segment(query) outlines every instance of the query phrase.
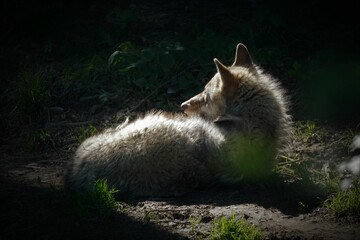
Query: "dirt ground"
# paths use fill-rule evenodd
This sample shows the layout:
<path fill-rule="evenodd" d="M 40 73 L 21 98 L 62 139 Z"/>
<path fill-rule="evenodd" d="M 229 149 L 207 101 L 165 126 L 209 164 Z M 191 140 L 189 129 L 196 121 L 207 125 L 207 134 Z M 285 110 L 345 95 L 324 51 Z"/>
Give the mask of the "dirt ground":
<path fill-rule="evenodd" d="M 72 127 L 58 127 L 53 141 L 54 145 L 49 150 L 34 154 L 23 153 L 16 144 L 21 139 L 3 139 L 1 145 L 1 223 L 2 228 L 0 239 L 114 239 L 207 239 L 211 230 L 214 218 L 235 214 L 260 227 L 264 232 L 267 239 L 360 239 L 360 221 L 355 219 L 334 219 L 321 205 L 326 196 L 322 188 L 310 181 L 301 180 L 287 181 L 286 177 L 278 175 L 264 183 L 244 184 L 237 186 L 208 186 L 178 198 L 156 199 L 152 198 L 136 199 L 119 199 L 119 208 L 110 218 L 102 219 L 95 218 L 85 219 L 73 217 L 68 203 L 64 203 L 63 176 L 66 166 L 78 144 L 71 136 Z M 324 134 L 314 134 L 307 144 L 297 141 L 293 142 L 291 151 L 302 159 L 306 159 L 312 167 L 320 172 L 335 168 L 337 163 L 347 158 L 347 151 L 345 137 L 346 133 L 321 126 L 315 130 Z"/>

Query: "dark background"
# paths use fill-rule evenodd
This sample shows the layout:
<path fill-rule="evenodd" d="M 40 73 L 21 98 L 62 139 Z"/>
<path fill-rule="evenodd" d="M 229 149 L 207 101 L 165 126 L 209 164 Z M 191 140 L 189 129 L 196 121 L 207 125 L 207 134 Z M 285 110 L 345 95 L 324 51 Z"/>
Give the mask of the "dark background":
<path fill-rule="evenodd" d="M 95 1 L 26 1 L 16 0 L 1 2 L 1 59 L 3 119 L 15 119 L 23 123 L 28 121 L 29 115 L 40 115 L 44 107 L 55 106 L 73 107 L 81 97 L 99 92 L 115 93 L 125 86 L 118 86 L 114 88 L 107 72 L 101 72 L 96 80 L 79 82 L 64 91 L 64 86 L 55 83 L 65 74 L 64 69 L 72 68 L 72 72 L 77 72 L 85 78 L 93 78 L 81 72 L 89 59 L 98 58 L 98 63 L 93 66 L 94 71 L 105 66 L 107 59 L 121 43 L 128 42 L 135 46 L 139 52 L 146 48 L 155 55 L 159 54 L 152 47 L 175 43 L 182 46 L 184 54 L 179 56 L 170 55 L 173 66 L 164 66 L 167 78 L 182 67 L 186 68 L 195 62 L 199 64 L 210 64 L 213 57 L 217 57 L 230 64 L 236 43 L 241 41 L 247 45 L 256 62 L 280 79 L 288 90 L 293 99 L 294 113 L 298 119 L 307 118 L 330 120 L 337 122 L 357 122 L 359 118 L 359 20 L 354 1 L 338 1 L 332 2 L 316 1 L 195 1 L 190 3 L 179 1 Z M 21 84 L 23 72 L 34 74 L 40 69 L 55 69 L 45 88 L 49 95 L 45 102 L 30 104 L 21 96 L 29 93 L 20 92 L 16 82 Z M 177 98 L 171 100 L 180 102 L 196 92 L 215 69 L 211 66 L 202 67 L 208 73 L 201 75 L 201 84 L 192 86 L 198 77 L 192 70 L 184 81 L 184 86 L 175 86 L 172 80 L 156 93 L 153 102 L 160 96 L 168 99 L 168 87 Z M 129 77 L 129 81 L 137 82 L 136 86 L 140 92 L 151 92 L 157 86 L 161 85 L 166 77 L 154 80 L 144 73 L 144 79 L 141 78 L 141 71 L 150 72 L 146 67 L 138 69 L 138 73 Z M 81 84 L 87 85 L 94 81 L 100 84 L 84 94 Z M 144 106 L 142 110 L 153 107 L 162 108 L 164 104 Z M 136 91 L 124 95 L 128 98 L 136 98 Z M 120 96 L 116 96 L 111 99 L 123 102 Z M 152 69 L 152 75 L 159 73 L 159 69 Z M 16 107 L 17 114 L 8 114 Z M 25 102 L 31 106 L 20 107 Z"/>

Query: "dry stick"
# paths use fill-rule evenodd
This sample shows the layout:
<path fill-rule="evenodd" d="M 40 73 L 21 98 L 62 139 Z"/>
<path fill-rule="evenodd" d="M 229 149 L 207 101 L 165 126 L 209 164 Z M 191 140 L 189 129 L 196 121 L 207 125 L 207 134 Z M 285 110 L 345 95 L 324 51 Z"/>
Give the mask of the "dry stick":
<path fill-rule="evenodd" d="M 278 166 L 281 166 L 289 164 L 303 161 L 302 159 L 298 159 L 296 160 L 292 158 L 288 157 L 284 155 L 281 155 L 279 156 L 285 159 L 290 161 L 291 162 L 286 162 L 278 163 Z"/>

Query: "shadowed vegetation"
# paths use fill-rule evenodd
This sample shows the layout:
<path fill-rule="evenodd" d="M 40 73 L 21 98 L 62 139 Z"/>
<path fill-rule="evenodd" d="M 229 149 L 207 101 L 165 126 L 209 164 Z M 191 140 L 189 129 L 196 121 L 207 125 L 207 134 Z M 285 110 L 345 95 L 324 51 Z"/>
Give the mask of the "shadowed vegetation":
<path fill-rule="evenodd" d="M 359 218 L 360 216 L 360 187 L 358 183 L 357 185 L 344 191 L 340 191 L 333 195 L 331 198 L 324 202 L 324 206 L 330 210 L 332 214 L 333 214 L 337 217 L 345 217 L 347 216 Z"/>
<path fill-rule="evenodd" d="M 99 216 L 103 218 L 107 217 L 111 214 L 115 212 L 118 204 L 115 199 L 115 195 L 118 190 L 109 187 L 106 180 L 97 180 L 94 184 L 92 188 L 86 191 L 80 192 L 75 194 L 75 199 L 74 201 L 76 206 L 75 210 L 79 216 L 88 218 L 92 216 Z"/>

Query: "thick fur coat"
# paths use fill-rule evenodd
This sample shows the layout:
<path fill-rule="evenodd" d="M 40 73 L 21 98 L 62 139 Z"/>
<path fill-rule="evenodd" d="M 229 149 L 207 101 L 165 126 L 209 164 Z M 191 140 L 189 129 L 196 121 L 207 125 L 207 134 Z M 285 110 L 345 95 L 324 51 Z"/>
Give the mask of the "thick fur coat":
<path fill-rule="evenodd" d="M 249 53 L 243 44 L 238 44 L 234 64 L 228 68 L 215 59 L 214 60 L 218 71 L 205 87 L 204 91 L 185 102 L 181 105 L 188 117 L 178 114 L 171 115 L 163 112 L 150 112 L 130 123 L 125 123 L 113 129 L 109 129 L 84 141 L 77 150 L 66 175 L 66 185 L 72 189 L 85 189 L 89 187 L 98 179 L 106 179 L 110 185 L 116 187 L 121 193 L 128 193 L 135 196 L 176 196 L 192 190 L 200 184 L 209 182 L 215 179 L 227 182 L 237 182 L 249 173 L 253 174 L 254 169 L 271 169 L 276 154 L 287 138 L 291 128 L 291 119 L 288 113 L 288 104 L 284 93 L 277 80 L 262 71 L 258 66 L 253 63 Z"/>

